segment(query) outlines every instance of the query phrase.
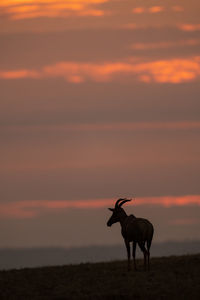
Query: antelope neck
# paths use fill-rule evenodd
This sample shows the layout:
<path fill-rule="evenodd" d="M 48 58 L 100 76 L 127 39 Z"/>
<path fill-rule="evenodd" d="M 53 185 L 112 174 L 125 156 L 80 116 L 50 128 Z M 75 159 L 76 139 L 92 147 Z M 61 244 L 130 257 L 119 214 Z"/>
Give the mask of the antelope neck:
<path fill-rule="evenodd" d="M 121 213 L 119 217 L 120 220 L 119 221 L 121 225 L 121 227 L 122 227 L 127 217 L 127 215 L 125 211 L 121 212 Z"/>

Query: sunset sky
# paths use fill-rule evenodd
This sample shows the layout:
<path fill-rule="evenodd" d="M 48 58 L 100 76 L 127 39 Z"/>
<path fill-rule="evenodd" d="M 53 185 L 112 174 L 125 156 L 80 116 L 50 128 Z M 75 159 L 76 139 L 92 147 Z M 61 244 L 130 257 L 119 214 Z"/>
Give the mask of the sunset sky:
<path fill-rule="evenodd" d="M 155 226 L 155 241 L 195 239 L 200 239 L 200 65 L 200 2 L 195 0 L 0 0 L 0 133 L 1 138 L 0 201 L 0 247 L 45 246 L 80 246 L 122 243 L 118 224 L 109 229 L 105 225 L 110 214 L 106 207 L 112 207 L 119 197 L 130 197 L 135 198 L 132 203 L 126 205 L 127 212 L 150 219 Z"/>

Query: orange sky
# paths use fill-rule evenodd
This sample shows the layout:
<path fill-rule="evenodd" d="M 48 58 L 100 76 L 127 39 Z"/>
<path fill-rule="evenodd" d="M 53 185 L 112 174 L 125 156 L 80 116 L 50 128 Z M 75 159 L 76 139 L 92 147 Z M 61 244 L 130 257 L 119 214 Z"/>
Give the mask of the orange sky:
<path fill-rule="evenodd" d="M 56 245 L 56 236 L 43 236 L 37 241 L 36 221 L 42 226 L 50 228 L 52 224 L 58 224 L 63 215 L 62 227 L 67 227 L 79 213 L 80 222 L 84 222 L 89 233 L 82 242 L 88 244 L 97 243 L 94 233 L 88 229 L 94 221 L 101 238 L 101 243 L 109 243 L 109 238 L 102 224 L 108 216 L 107 205 L 111 205 L 119 196 L 136 196 L 136 201 L 128 209 L 148 218 L 153 218 L 152 222 L 160 226 L 157 239 L 200 238 L 198 216 L 199 210 L 200 134 L 200 84 L 200 26 L 199 17 L 200 3 L 195 0 L 162 1 L 158 0 L 61 0 L 1 0 L 0 5 L 0 37 L 1 41 L 0 64 L 1 163 L 0 180 L 2 195 L 0 202 L 0 213 L 5 230 L 0 236 L 1 246 L 26 244 L 26 234 L 22 228 L 29 228 L 33 237 L 33 245 L 40 243 Z M 69 245 L 77 245 L 78 241 L 69 236 Z M 24 226 L 17 225 L 18 219 Z M 166 214 L 170 211 L 169 221 Z M 92 216 L 95 210 L 96 219 Z"/>

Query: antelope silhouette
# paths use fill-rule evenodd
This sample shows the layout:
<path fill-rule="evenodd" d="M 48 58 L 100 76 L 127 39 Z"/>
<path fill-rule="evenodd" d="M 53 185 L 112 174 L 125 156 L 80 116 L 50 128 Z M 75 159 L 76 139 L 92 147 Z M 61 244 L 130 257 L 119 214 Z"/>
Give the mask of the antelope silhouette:
<path fill-rule="evenodd" d="M 128 261 L 128 272 L 131 268 L 130 259 L 130 243 L 133 242 L 133 247 L 132 251 L 134 266 L 135 271 L 136 269 L 136 262 L 135 257 L 136 247 L 137 243 L 144 255 L 144 268 L 145 270 L 150 267 L 150 249 L 152 241 L 154 230 L 153 225 L 146 219 L 142 218 L 138 218 L 133 215 L 132 214 L 128 216 L 122 207 L 123 204 L 132 200 L 133 199 L 121 198 L 116 201 L 114 208 L 108 208 L 113 213 L 107 223 L 109 227 L 116 222 L 120 222 L 121 228 L 121 233 L 124 239 L 127 251 Z M 146 248 L 145 246 L 146 243 Z"/>

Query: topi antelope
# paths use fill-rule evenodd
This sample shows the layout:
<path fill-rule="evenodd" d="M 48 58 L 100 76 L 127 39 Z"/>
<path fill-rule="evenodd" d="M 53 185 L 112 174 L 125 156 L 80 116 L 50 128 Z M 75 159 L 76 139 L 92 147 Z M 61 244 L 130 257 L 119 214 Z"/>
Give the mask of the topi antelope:
<path fill-rule="evenodd" d="M 113 212 L 112 216 L 110 218 L 107 223 L 107 227 L 119 221 L 121 225 L 121 232 L 124 239 L 127 251 L 128 259 L 128 270 L 130 270 L 130 242 L 133 242 L 133 250 L 132 255 L 133 253 L 134 268 L 136 271 L 136 263 L 135 258 L 136 246 L 137 242 L 139 246 L 144 255 L 144 267 L 146 270 L 146 259 L 148 264 L 148 268 L 149 270 L 150 249 L 154 231 L 153 225 L 146 219 L 142 218 L 137 218 L 133 215 L 128 216 L 122 207 L 123 204 L 131 200 L 132 199 L 121 198 L 116 201 L 114 208 L 109 208 L 109 210 Z M 147 244 L 145 248 L 145 243 Z"/>

